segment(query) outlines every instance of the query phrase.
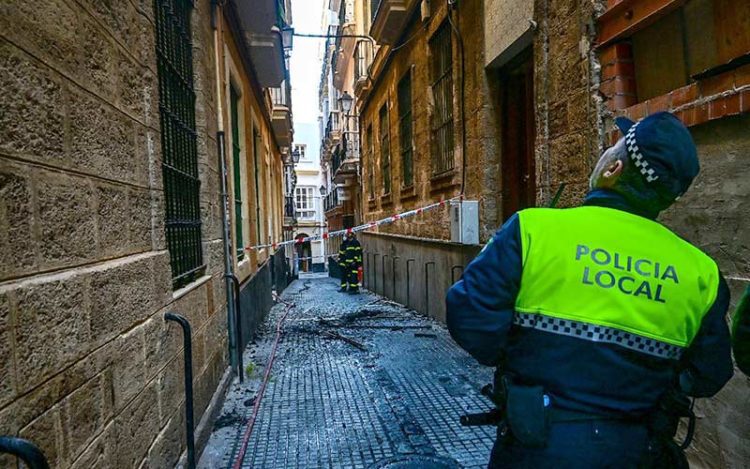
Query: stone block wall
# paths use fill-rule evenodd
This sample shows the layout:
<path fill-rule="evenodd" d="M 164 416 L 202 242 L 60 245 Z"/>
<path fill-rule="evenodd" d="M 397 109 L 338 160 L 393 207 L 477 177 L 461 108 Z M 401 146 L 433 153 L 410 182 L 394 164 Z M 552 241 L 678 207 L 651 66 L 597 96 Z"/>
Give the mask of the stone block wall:
<path fill-rule="evenodd" d="M 363 221 L 369 221 L 405 211 L 460 194 L 462 175 L 461 100 L 464 96 L 466 136 L 466 194 L 468 198 L 481 200 L 482 205 L 492 209 L 481 211 L 482 240 L 486 240 L 499 225 L 494 208 L 499 202 L 499 193 L 491 183 L 496 179 L 498 168 L 494 122 L 488 78 L 484 70 L 483 2 L 475 0 L 461 2 L 453 17 L 463 39 L 464 69 L 462 73 L 457 35 L 452 34 L 453 86 L 454 170 L 434 178 L 431 153 L 431 122 L 434 106 L 431 87 L 429 41 L 432 36 L 447 20 L 446 2 L 432 2 L 430 19 L 422 23 L 418 14 L 403 33 L 404 44 L 391 53 L 382 47 L 378 54 L 391 54 L 381 72 L 373 78 L 372 88 L 364 98 L 360 116 L 360 130 L 364 140 L 367 127 L 372 124 L 374 140 L 374 155 L 362 152 Z M 414 183 L 412 188 L 402 188 L 402 164 L 397 99 L 397 85 L 410 69 L 412 74 L 413 164 Z M 380 228 L 380 233 L 389 233 L 431 239 L 450 239 L 449 219 L 442 213 L 432 211 L 411 219 Z M 379 131 L 379 112 L 383 103 L 388 103 L 392 186 L 391 195 L 384 195 L 381 169 Z M 373 158 L 375 198 L 369 199 L 368 158 Z M 368 148 L 369 142 L 363 141 L 363 148 Z"/>
<path fill-rule="evenodd" d="M 163 321 L 167 310 L 183 314 L 192 322 L 196 423 L 201 417 L 227 368 L 226 315 L 222 257 L 218 162 L 216 156 L 216 85 L 212 29 L 209 22 L 210 0 L 196 0 L 192 18 L 195 85 L 205 276 L 178 292 L 173 291 L 165 238 L 153 1 L 42 0 L 33 2 L 5 2 L 0 8 L 0 174 L 0 434 L 26 437 L 40 446 L 53 467 L 172 467 L 185 447 L 182 334 L 178 325 Z M 0 456 L 0 467 L 13 464 Z"/>

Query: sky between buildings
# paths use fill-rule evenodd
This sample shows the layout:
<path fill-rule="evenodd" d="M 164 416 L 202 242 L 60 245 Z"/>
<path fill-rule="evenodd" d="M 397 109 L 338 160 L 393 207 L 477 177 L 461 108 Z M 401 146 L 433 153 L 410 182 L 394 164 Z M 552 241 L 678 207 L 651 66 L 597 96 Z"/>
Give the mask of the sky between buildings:
<path fill-rule="evenodd" d="M 295 37 L 291 58 L 290 70 L 291 74 L 293 113 L 294 123 L 313 123 L 317 125 L 318 119 L 318 89 L 321 71 L 321 60 L 322 50 L 325 39 Z M 320 34 L 323 15 L 323 9 L 328 0 L 292 0 L 292 14 L 293 26 L 296 32 Z"/>

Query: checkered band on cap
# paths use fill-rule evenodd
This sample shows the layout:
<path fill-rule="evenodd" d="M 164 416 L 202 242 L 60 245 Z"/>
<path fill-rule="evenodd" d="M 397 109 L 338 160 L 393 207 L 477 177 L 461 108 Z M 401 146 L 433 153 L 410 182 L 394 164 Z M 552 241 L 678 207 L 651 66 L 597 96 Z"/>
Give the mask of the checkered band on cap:
<path fill-rule="evenodd" d="M 636 139 L 635 131 L 639 123 L 635 123 L 628 131 L 625 137 L 625 142 L 629 156 L 633 162 L 639 169 L 641 173 L 649 183 L 657 180 L 659 177 L 652 168 L 650 168 L 647 160 L 643 156 L 638 146 Z"/>
<path fill-rule="evenodd" d="M 638 335 L 615 328 L 566 319 L 557 318 L 539 314 L 515 312 L 514 323 L 519 326 L 582 339 L 594 342 L 607 343 L 621 346 L 639 352 L 665 359 L 679 359 L 683 352 L 683 348 L 678 346 Z"/>

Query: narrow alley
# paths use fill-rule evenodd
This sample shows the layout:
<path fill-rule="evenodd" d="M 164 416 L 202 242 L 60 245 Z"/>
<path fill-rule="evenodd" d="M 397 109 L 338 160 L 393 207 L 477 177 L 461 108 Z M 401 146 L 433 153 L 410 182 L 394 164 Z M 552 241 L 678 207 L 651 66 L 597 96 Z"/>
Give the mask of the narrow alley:
<path fill-rule="evenodd" d="M 750 469 L 750 0 L 0 0 L 0 469 L 391 468 L 564 468 L 643 467 Z M 463 427 L 459 419 L 470 412 L 482 426 Z M 689 442 L 681 440 L 684 425 L 695 429 Z"/>
<path fill-rule="evenodd" d="M 294 281 L 280 298 L 292 307 L 279 303 L 273 307 L 256 340 L 245 353 L 247 379 L 242 384 L 235 379 L 199 464 L 200 468 L 235 467 L 239 458 L 242 467 L 278 467 L 355 468 L 386 467 L 387 462 L 414 461 L 412 467 L 424 467 L 424 457 L 446 463 L 430 467 L 485 467 L 494 438 L 494 427 L 461 427 L 459 415 L 489 409 L 489 403 L 478 391 L 491 380 L 491 370 L 478 364 L 454 344 L 443 325 L 369 292 L 354 296 L 337 292 L 338 284 L 328 277 L 311 277 Z M 283 330 L 265 392 L 254 418 L 253 411 L 280 322 Z M 247 435 L 248 425 L 253 425 L 252 434 Z M 246 451 L 242 444 L 247 437 Z"/>

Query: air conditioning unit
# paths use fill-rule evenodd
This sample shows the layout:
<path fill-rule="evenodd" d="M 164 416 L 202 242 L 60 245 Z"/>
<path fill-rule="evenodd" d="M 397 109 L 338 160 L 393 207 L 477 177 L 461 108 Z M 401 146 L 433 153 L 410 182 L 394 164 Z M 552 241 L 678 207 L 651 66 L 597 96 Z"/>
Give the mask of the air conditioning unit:
<path fill-rule="evenodd" d="M 455 201 L 451 202 L 450 210 L 451 226 L 451 241 L 463 244 L 472 245 L 479 245 L 479 201 Z"/>

